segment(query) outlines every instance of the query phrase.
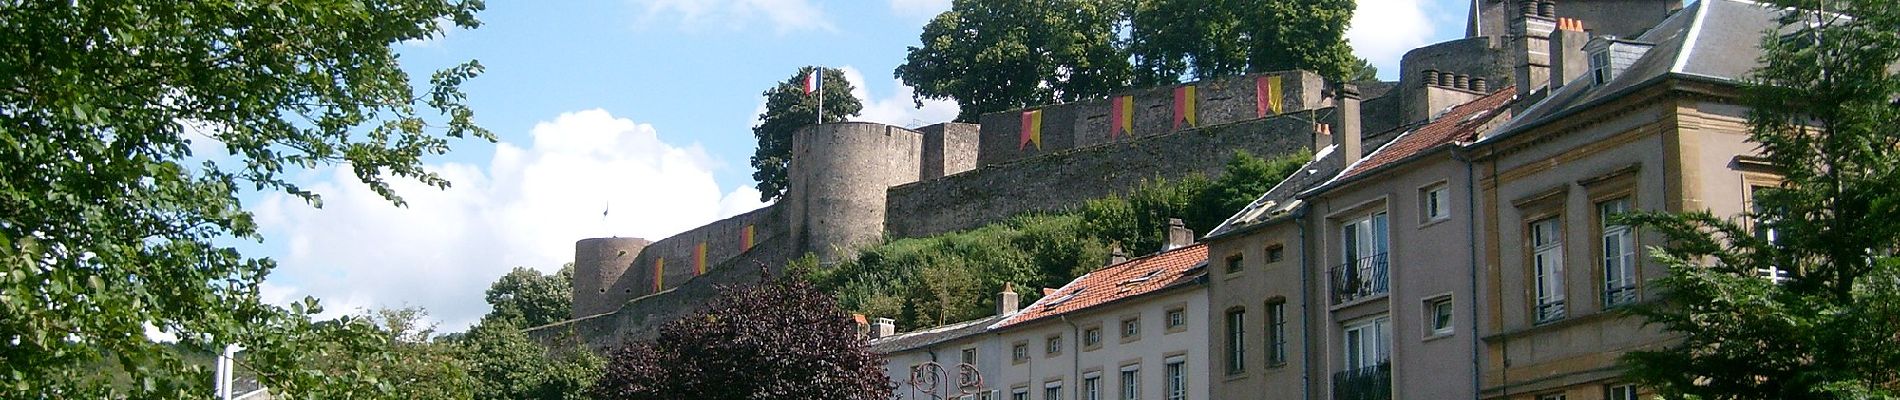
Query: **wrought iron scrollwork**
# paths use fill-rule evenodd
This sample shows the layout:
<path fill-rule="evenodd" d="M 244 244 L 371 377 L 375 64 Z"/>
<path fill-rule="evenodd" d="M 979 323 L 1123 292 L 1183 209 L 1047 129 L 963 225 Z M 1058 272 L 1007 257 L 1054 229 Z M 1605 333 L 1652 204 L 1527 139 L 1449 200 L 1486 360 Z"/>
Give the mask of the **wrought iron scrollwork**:
<path fill-rule="evenodd" d="M 894 391 L 894 396 L 900 399 L 924 399 L 937 400 L 966 398 L 983 392 L 982 375 L 976 366 L 966 363 L 956 364 L 953 370 L 935 362 L 926 362 L 911 368 L 909 378 Z"/>

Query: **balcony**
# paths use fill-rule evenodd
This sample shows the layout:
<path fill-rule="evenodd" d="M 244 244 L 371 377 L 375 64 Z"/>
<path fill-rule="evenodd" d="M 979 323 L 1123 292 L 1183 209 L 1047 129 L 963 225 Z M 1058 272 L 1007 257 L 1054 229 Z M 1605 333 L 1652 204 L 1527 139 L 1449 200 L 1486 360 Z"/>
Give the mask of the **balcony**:
<path fill-rule="evenodd" d="M 1373 366 L 1338 372 L 1333 374 L 1332 400 L 1391 400 L 1391 368 L 1389 362 L 1382 362 Z"/>
<path fill-rule="evenodd" d="M 1624 285 L 1605 290 L 1603 294 L 1603 304 L 1605 308 L 1609 308 L 1634 303 L 1637 298 L 1637 288 L 1633 285 Z"/>
<path fill-rule="evenodd" d="M 1329 272 L 1333 305 L 1345 304 L 1358 299 L 1387 293 L 1389 289 L 1388 280 L 1388 262 L 1386 253 L 1380 253 L 1357 259 L 1331 268 Z"/>

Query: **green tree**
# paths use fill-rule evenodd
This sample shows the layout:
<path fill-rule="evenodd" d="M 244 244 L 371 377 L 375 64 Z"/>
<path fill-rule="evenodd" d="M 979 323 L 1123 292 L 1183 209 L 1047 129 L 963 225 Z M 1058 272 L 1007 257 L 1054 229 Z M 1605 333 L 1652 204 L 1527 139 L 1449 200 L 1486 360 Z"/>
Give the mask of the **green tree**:
<path fill-rule="evenodd" d="M 454 343 L 460 358 L 467 366 L 474 381 L 473 399 L 496 399 L 577 400 L 587 398 L 586 390 L 601 374 L 603 361 L 592 353 L 579 348 L 547 348 L 533 341 L 507 319 L 499 319 L 484 322 L 472 328 Z"/>
<path fill-rule="evenodd" d="M 469 399 L 473 394 L 474 381 L 470 375 L 468 365 L 457 358 L 453 348 L 437 341 L 434 323 L 426 321 L 427 313 L 422 308 L 409 307 L 398 309 L 379 309 L 370 316 L 384 336 L 381 341 L 389 347 L 367 354 L 360 354 L 355 356 L 368 358 L 376 363 L 381 375 L 393 386 L 402 399 Z M 331 373 L 344 374 L 354 373 L 348 370 L 338 370 Z"/>
<path fill-rule="evenodd" d="M 1236 151 L 1229 160 L 1223 174 L 1204 189 L 1192 203 L 1185 217 L 1186 224 L 1200 233 L 1205 234 L 1260 197 L 1311 160 L 1311 153 L 1303 150 L 1296 153 L 1270 159 L 1259 158 L 1244 151 Z"/>
<path fill-rule="evenodd" d="M 517 267 L 493 283 L 485 293 L 486 300 L 491 306 L 491 311 L 482 318 L 483 323 L 506 321 L 516 327 L 534 327 L 567 320 L 572 314 L 572 297 L 570 291 L 574 264 L 568 263 L 556 274 L 544 275 L 531 268 Z"/>
<path fill-rule="evenodd" d="M 975 122 L 984 113 L 1101 96 L 1126 87 L 1131 72 L 1126 51 L 1116 43 L 1121 34 L 1122 2 L 1111 0 L 955 0 L 951 9 L 937 16 L 923 28 L 919 46 L 908 47 L 906 61 L 895 69 L 895 76 L 916 89 L 915 99 L 951 99 L 960 105 L 959 122 Z"/>
<path fill-rule="evenodd" d="M 1785 179 L 1779 187 L 1757 190 L 1754 211 L 1733 219 L 1702 213 L 1640 214 L 1628 220 L 1657 230 L 1670 242 L 1654 253 L 1671 271 L 1658 281 L 1668 300 L 1636 311 L 1683 341 L 1665 349 L 1630 353 L 1625 359 L 1630 377 L 1670 398 L 1719 399 L 1814 399 L 1891 398 L 1900 395 L 1900 259 L 1891 256 L 1900 242 L 1900 181 L 1900 103 L 1900 78 L 1892 67 L 1900 62 L 1900 5 L 1886 1 L 1769 1 L 1771 9 L 1783 9 L 1782 29 L 1764 38 L 1762 64 L 1743 93 L 1750 110 L 1750 140 Z M 1762 271 L 1785 271 L 1785 278 L 1760 276 Z"/>
<path fill-rule="evenodd" d="M 823 97 L 823 122 L 828 123 L 841 122 L 862 112 L 862 104 L 851 92 L 853 88 L 840 70 L 824 67 L 820 93 L 808 94 L 804 91 L 804 81 L 816 68 L 803 66 L 797 73 L 762 93 L 766 97 L 765 111 L 758 116 L 760 123 L 752 129 L 759 145 L 751 159 L 757 188 L 761 193 L 761 201 L 770 201 L 779 197 L 788 189 L 788 169 L 793 147 L 793 137 L 798 129 L 814 124 L 818 119 L 819 95 Z"/>
<path fill-rule="evenodd" d="M 832 298 L 798 279 L 782 278 L 755 284 L 722 288 L 719 296 L 701 310 L 663 325 L 656 340 L 628 344 L 611 355 L 604 377 L 593 388 L 594 397 L 631 400 L 654 399 L 845 399 L 878 400 L 891 398 L 891 385 L 884 374 L 882 357 L 868 351 L 855 323 L 841 310 Z"/>
<path fill-rule="evenodd" d="M 1142 86 L 1175 84 L 1185 75 L 1197 79 L 1246 73 L 1301 69 L 1312 70 L 1334 80 L 1350 79 L 1357 64 L 1344 35 L 1356 3 L 1351 0 L 1136 0 L 1129 20 L 1132 27 L 1128 48 L 1135 62 L 1134 83 Z"/>
<path fill-rule="evenodd" d="M 208 351 L 233 342 L 247 347 L 246 366 L 278 392 L 305 397 L 376 397 L 392 389 L 368 360 L 339 360 L 347 374 L 326 373 L 314 362 L 345 351 L 381 349 L 373 326 L 356 317 L 318 324 L 308 318 L 322 309 L 310 298 L 284 308 L 261 303 L 258 286 L 275 264 L 216 243 L 221 238 L 259 239 L 255 222 L 239 203 L 238 190 L 282 191 L 320 206 L 318 197 L 290 182 L 285 172 L 344 164 L 374 191 L 401 205 L 387 179 L 413 179 L 440 189 L 449 183 L 421 166 L 420 157 L 447 152 L 450 138 L 494 138 L 474 124 L 459 85 L 482 70 L 474 61 L 436 72 L 418 94 L 390 46 L 438 36 L 443 26 L 475 28 L 481 0 L 408 0 L 229 2 L 105 1 L 0 1 L 0 186 L 0 344 L 0 398 L 196 398 L 210 392 L 205 366 L 184 362 L 144 335 L 148 327 L 178 335 L 178 347 Z M 110 358 L 137 384 L 116 388 L 107 374 L 90 368 Z M 196 141 L 211 141 L 226 157 L 191 153 Z"/>
<path fill-rule="evenodd" d="M 1345 35 L 1349 27 L 1357 2 L 1353 0 L 1253 0 L 1250 7 L 1257 8 L 1256 17 L 1241 25 L 1250 27 L 1246 40 L 1248 72 L 1277 71 L 1299 69 L 1314 71 L 1331 81 L 1342 82 L 1353 78 L 1357 60 Z M 1252 21 L 1272 21 L 1262 23 Z"/>

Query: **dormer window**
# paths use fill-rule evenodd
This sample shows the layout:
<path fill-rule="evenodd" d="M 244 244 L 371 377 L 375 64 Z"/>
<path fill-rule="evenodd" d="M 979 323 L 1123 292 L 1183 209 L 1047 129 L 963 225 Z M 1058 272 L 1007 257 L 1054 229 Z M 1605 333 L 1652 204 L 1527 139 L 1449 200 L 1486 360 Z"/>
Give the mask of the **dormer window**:
<path fill-rule="evenodd" d="M 1606 84 L 1612 77 L 1613 71 L 1609 53 L 1609 48 L 1605 46 L 1589 53 L 1589 62 L 1591 70 L 1593 85 L 1599 85 Z"/>

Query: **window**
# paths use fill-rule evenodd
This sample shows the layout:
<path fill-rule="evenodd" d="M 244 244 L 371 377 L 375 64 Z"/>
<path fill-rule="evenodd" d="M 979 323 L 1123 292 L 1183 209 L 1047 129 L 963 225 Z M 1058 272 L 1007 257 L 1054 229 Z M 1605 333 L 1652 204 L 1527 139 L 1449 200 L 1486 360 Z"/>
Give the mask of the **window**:
<path fill-rule="evenodd" d="M 1563 318 L 1565 314 L 1565 299 L 1563 281 L 1563 250 L 1561 240 L 1561 224 L 1559 218 L 1552 217 L 1538 220 L 1530 223 L 1530 239 L 1533 253 L 1532 260 L 1534 272 L 1536 302 L 1535 311 L 1536 321 L 1540 323 L 1552 321 Z"/>
<path fill-rule="evenodd" d="M 1171 330 L 1184 327 L 1186 322 L 1184 309 L 1175 308 L 1167 310 L 1166 315 L 1166 322 L 1167 328 Z"/>
<path fill-rule="evenodd" d="M 1752 211 L 1755 217 L 1753 230 L 1756 237 L 1771 243 L 1778 243 L 1778 232 L 1772 227 L 1774 220 L 1770 215 L 1774 210 L 1761 205 L 1762 198 L 1767 192 L 1775 189 L 1767 186 L 1751 186 L 1749 195 Z M 1777 266 L 1771 265 L 1765 268 L 1758 268 L 1756 272 L 1758 276 L 1765 277 L 1776 283 L 1781 283 L 1790 279 L 1790 271 L 1782 269 Z"/>
<path fill-rule="evenodd" d="M 1043 399 L 1048 400 L 1061 400 L 1062 396 L 1062 389 L 1060 381 L 1053 381 L 1046 384 L 1045 387 Z"/>
<path fill-rule="evenodd" d="M 1335 304 L 1343 303 L 1369 296 L 1387 293 L 1387 275 L 1388 225 L 1386 212 L 1379 212 L 1341 224 L 1341 236 L 1343 263 L 1330 271 L 1333 294 Z"/>
<path fill-rule="evenodd" d="M 1284 249 L 1282 245 L 1276 244 L 1267 248 L 1265 252 L 1267 256 L 1267 262 L 1272 263 L 1281 262 L 1284 258 Z"/>
<path fill-rule="evenodd" d="M 1388 342 L 1390 319 L 1384 315 L 1348 324 L 1343 333 L 1343 344 L 1344 364 L 1347 371 L 1378 367 L 1389 360 L 1390 348 Z"/>
<path fill-rule="evenodd" d="M 1083 342 L 1084 346 L 1096 346 L 1100 344 L 1102 336 L 1102 332 L 1100 327 L 1093 327 L 1083 331 Z"/>
<path fill-rule="evenodd" d="M 1287 343 L 1285 304 L 1284 300 L 1277 300 L 1267 304 L 1267 320 L 1268 364 L 1274 367 L 1286 364 L 1286 341 Z"/>
<path fill-rule="evenodd" d="M 1241 272 L 1244 268 L 1242 255 L 1234 255 L 1226 258 L 1226 273 L 1232 274 Z"/>
<path fill-rule="evenodd" d="M 1020 387 L 1012 389 L 1011 400 L 1031 400 L 1028 392 L 1028 388 L 1024 387 Z"/>
<path fill-rule="evenodd" d="M 1062 338 L 1059 334 L 1057 335 L 1048 337 L 1045 341 L 1046 346 L 1045 351 L 1045 355 L 1059 355 L 1062 351 Z"/>
<path fill-rule="evenodd" d="M 1609 58 L 1609 51 L 1607 47 L 1593 52 L 1589 56 L 1589 62 L 1591 70 L 1593 84 L 1600 86 L 1611 79 L 1611 64 Z"/>
<path fill-rule="evenodd" d="M 1598 206 L 1601 233 L 1603 284 L 1603 308 L 1609 308 L 1633 303 L 1637 298 L 1635 272 L 1636 254 L 1633 231 L 1629 226 L 1612 223 L 1611 218 L 1616 215 L 1630 211 L 1630 202 L 1628 198 L 1620 198 L 1601 202 Z"/>
<path fill-rule="evenodd" d="M 1227 363 L 1227 373 L 1231 375 L 1243 373 L 1245 369 L 1244 363 L 1245 357 L 1244 341 L 1245 335 L 1244 329 L 1245 325 L 1245 311 L 1241 309 L 1228 310 L 1226 316 L 1227 332 L 1226 343 L 1228 352 Z"/>
<path fill-rule="evenodd" d="M 1167 400 L 1184 400 L 1187 396 L 1185 362 L 1184 357 L 1177 357 L 1169 360 L 1165 365 L 1166 386 Z"/>
<path fill-rule="evenodd" d="M 1027 343 L 1019 342 L 1012 345 L 1012 359 L 1013 363 L 1021 363 L 1028 360 L 1028 356 Z"/>
<path fill-rule="evenodd" d="M 1139 317 L 1126 319 L 1121 322 L 1121 337 L 1125 339 L 1139 337 L 1140 333 Z"/>
<path fill-rule="evenodd" d="M 1121 368 L 1120 374 L 1121 400 L 1139 400 L 1140 396 L 1140 383 L 1138 365 L 1129 365 Z"/>
<path fill-rule="evenodd" d="M 1611 385 L 1606 387 L 1605 394 L 1605 400 L 1638 400 L 1636 386 L 1629 384 L 1622 384 L 1620 385 Z"/>
<path fill-rule="evenodd" d="M 1100 395 L 1100 378 L 1098 374 L 1097 376 L 1086 376 L 1081 387 L 1082 392 L 1079 400 L 1101 400 Z"/>
<path fill-rule="evenodd" d="M 1537 396 L 1537 400 L 1566 400 L 1566 395 L 1562 393 L 1554 393 L 1552 394 L 1548 394 Z"/>
<path fill-rule="evenodd" d="M 978 350 L 974 347 L 961 349 L 960 354 L 960 360 L 961 364 L 969 365 L 972 369 L 957 368 L 959 372 L 960 382 L 975 382 L 978 378 L 972 373 L 978 364 Z"/>
<path fill-rule="evenodd" d="M 1433 222 L 1448 219 L 1450 215 L 1450 207 L 1447 186 L 1443 183 L 1439 183 L 1427 187 L 1421 190 L 1420 205 L 1423 222 Z"/>
<path fill-rule="evenodd" d="M 1453 305 L 1451 296 L 1442 296 L 1433 299 L 1427 300 L 1425 309 L 1427 325 L 1429 329 L 1428 336 L 1436 336 L 1449 335 L 1453 333 Z"/>

